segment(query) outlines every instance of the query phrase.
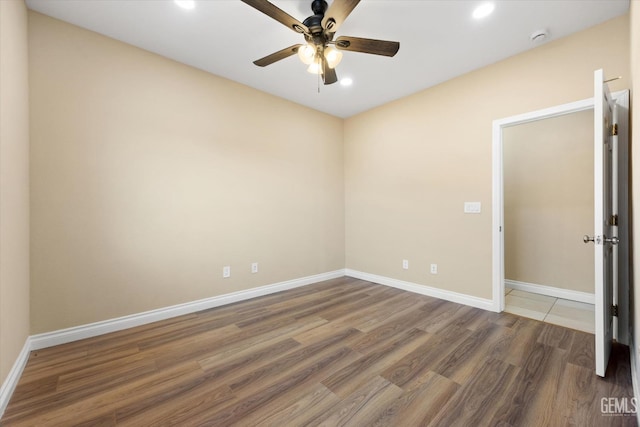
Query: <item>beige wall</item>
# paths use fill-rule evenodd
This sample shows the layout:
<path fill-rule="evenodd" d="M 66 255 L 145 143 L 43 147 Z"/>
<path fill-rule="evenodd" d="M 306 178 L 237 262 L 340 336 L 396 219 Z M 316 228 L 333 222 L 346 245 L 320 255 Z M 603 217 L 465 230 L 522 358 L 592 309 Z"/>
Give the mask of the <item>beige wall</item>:
<path fill-rule="evenodd" d="M 29 46 L 31 103 L 32 313 L 31 333 L 50 331 L 344 268 L 343 121 L 36 13 L 29 12 Z M 222 267 L 232 266 L 232 278 L 222 279 Z M 250 263 L 259 262 L 259 274 L 250 274 Z"/>
<path fill-rule="evenodd" d="M 30 13 L 30 81 L 33 100 L 32 111 L 32 333 L 36 333 L 91 322 L 344 267 L 345 252 L 346 267 L 491 299 L 491 122 L 495 119 L 591 96 L 593 69 L 604 67 L 609 75 L 623 75 L 623 79 L 612 84 L 613 90 L 629 87 L 629 46 L 627 15 L 346 120 L 343 137 L 341 121 L 43 16 Z M 463 201 L 482 201 L 482 215 L 463 215 Z M 309 135 L 308 128 L 324 126 L 324 133 L 299 139 L 296 134 Z M 221 280 L 222 265 L 232 265 L 232 279 Z M 260 274 L 248 274 L 249 262 L 260 261 Z M 439 275 L 428 275 L 429 263 L 439 263 Z M 401 270 L 401 259 L 411 260 L 410 270 Z M 341 144 L 344 140 L 344 193 Z"/>
<path fill-rule="evenodd" d="M 593 70 L 605 68 L 608 76 L 624 76 L 610 85 L 613 91 L 629 87 L 629 17 L 625 15 L 571 36 L 549 43 L 527 52 L 346 120 L 345 127 L 346 232 L 346 264 L 348 268 L 486 298 L 492 298 L 492 236 L 491 232 L 492 174 L 492 120 L 591 97 L 593 90 Z M 464 201 L 482 201 L 482 213 L 478 215 L 463 214 Z M 429 263 L 438 263 L 438 275 L 429 275 Z M 401 259 L 410 260 L 410 270 L 402 270 Z"/>
<path fill-rule="evenodd" d="M 585 245 L 581 237 L 593 229 L 593 109 L 580 112 L 518 125 L 503 129 L 505 274 L 505 279 L 590 293 L 594 294 L 594 254 L 592 245 Z"/>
<path fill-rule="evenodd" d="M 636 299 L 640 292 L 640 272 L 635 268 L 640 265 L 640 106 L 633 106 L 636 99 L 640 99 L 637 94 L 640 90 L 640 3 L 635 0 L 631 2 L 630 15 L 630 37 L 631 43 L 630 50 L 632 79 L 633 79 L 631 94 L 631 178 L 632 182 L 630 195 L 631 201 L 632 228 L 631 251 L 632 260 L 630 277 L 632 278 L 630 308 L 632 320 L 632 327 L 633 341 L 635 346 L 636 362 L 640 364 L 640 333 L 640 303 Z"/>
<path fill-rule="evenodd" d="M 28 163 L 29 145 L 29 129 L 27 31 L 27 11 L 23 0 L 2 0 L 0 4 L 0 384 L 5 380 L 29 334 L 29 167 Z"/>

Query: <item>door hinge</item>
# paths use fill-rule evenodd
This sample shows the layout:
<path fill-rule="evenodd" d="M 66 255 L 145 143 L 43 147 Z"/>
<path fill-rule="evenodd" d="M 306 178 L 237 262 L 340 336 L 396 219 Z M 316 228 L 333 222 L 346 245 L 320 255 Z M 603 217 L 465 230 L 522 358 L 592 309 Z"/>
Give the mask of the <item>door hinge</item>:
<path fill-rule="evenodd" d="M 611 127 L 611 135 L 614 136 L 618 135 L 618 125 L 617 123 L 613 123 Z"/>
<path fill-rule="evenodd" d="M 619 313 L 618 305 L 611 305 L 611 315 L 614 317 L 618 317 Z"/>
<path fill-rule="evenodd" d="M 614 226 L 618 226 L 618 216 L 616 213 L 615 215 L 611 215 L 609 223 L 609 225 Z"/>

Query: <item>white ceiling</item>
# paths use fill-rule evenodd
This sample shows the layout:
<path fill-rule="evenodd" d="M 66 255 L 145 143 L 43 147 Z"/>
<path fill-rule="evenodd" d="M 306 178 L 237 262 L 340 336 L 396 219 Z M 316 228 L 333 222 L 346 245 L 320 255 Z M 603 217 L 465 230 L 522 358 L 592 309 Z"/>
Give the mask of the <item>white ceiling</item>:
<path fill-rule="evenodd" d="M 261 69 L 251 62 L 288 46 L 303 42 L 302 36 L 238 0 L 198 0 L 194 10 L 182 10 L 171 0 L 26 0 L 31 9 L 226 78 L 333 115 L 344 118 L 413 93 L 537 46 L 528 37 L 536 30 L 545 28 L 551 33 L 546 42 L 560 38 L 626 13 L 630 0 L 497 0 L 494 13 L 480 22 L 471 18 L 472 11 L 482 1 L 468 0 L 363 0 L 335 34 L 399 41 L 401 50 L 392 58 L 346 51 L 337 71 L 338 78 L 351 77 L 354 83 L 349 88 L 337 84 L 318 88 L 317 77 L 306 72 L 306 68 L 295 55 Z M 274 4 L 301 21 L 312 13 L 310 9 L 311 0 L 271 0 Z"/>

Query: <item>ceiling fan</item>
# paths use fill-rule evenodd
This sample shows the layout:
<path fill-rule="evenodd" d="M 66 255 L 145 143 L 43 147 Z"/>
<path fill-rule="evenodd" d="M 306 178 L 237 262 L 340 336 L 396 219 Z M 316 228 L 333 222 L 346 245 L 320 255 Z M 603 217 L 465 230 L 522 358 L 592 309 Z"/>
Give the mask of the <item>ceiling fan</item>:
<path fill-rule="evenodd" d="M 399 51 L 399 42 L 388 41 L 346 36 L 341 36 L 333 40 L 335 34 L 339 27 L 358 4 L 361 0 L 334 0 L 329 8 L 326 0 L 313 0 L 311 4 L 313 15 L 300 22 L 267 0 L 241 0 L 249 5 L 304 36 L 306 43 L 291 46 L 254 61 L 257 66 L 263 67 L 293 55 L 297 53 L 302 62 L 309 65 L 308 72 L 321 75 L 325 85 L 333 84 L 338 81 L 335 69 L 342 57 L 342 50 L 387 56 L 392 57 Z"/>

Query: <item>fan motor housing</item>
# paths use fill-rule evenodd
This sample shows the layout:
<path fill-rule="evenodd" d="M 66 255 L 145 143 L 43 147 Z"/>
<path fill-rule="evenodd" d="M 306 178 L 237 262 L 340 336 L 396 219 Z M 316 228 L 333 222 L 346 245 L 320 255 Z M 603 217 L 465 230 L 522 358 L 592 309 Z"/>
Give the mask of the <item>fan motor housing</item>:
<path fill-rule="evenodd" d="M 323 15 L 314 15 L 307 18 L 303 21 L 303 24 L 308 28 L 312 35 L 313 34 L 321 33 L 323 32 L 322 23 Z"/>
<path fill-rule="evenodd" d="M 324 0 L 313 0 L 311 7 L 314 15 L 310 16 L 303 21 L 303 23 L 309 30 L 312 35 L 321 34 L 324 30 L 322 27 L 322 21 L 328 6 L 327 2 Z"/>

